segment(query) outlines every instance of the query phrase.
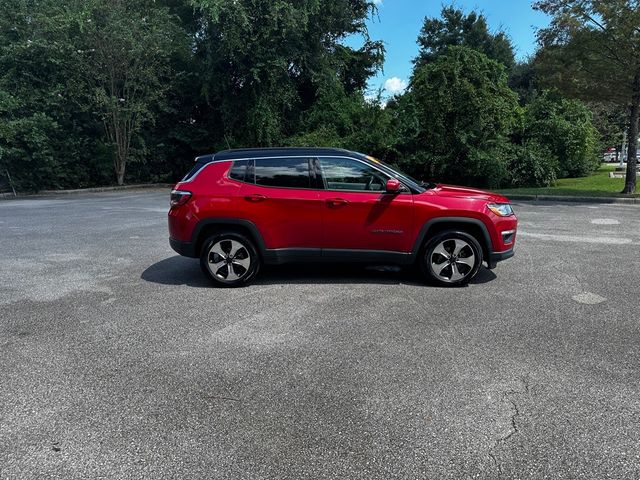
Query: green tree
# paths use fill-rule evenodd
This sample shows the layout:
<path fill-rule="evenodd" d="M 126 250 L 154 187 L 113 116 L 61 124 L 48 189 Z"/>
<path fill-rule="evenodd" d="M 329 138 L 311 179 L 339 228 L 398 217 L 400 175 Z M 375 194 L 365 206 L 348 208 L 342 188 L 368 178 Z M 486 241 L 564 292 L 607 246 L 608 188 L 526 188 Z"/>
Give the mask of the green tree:
<path fill-rule="evenodd" d="M 389 111 L 381 107 L 381 99 L 380 95 L 371 99 L 365 99 L 360 92 L 347 95 L 339 88 L 321 91 L 318 101 L 314 105 L 306 114 L 300 133 L 288 139 L 286 143 L 292 146 L 315 146 L 340 147 L 363 152 L 385 160 L 393 159 L 394 141 L 394 131 L 392 127 Z"/>
<path fill-rule="evenodd" d="M 187 47 L 186 37 L 166 8 L 159 8 L 153 0 L 131 2 L 124 0 L 93 0 L 87 3 L 82 25 L 86 46 L 84 50 L 87 69 L 86 81 L 94 93 L 94 102 L 103 122 L 107 140 L 115 148 L 114 167 L 118 185 L 123 185 L 127 163 L 130 159 L 133 143 L 137 141 L 139 147 L 145 148 L 140 142 L 143 125 L 153 125 L 157 109 L 162 107 L 166 91 L 171 82 L 170 58 L 177 49 Z"/>
<path fill-rule="evenodd" d="M 417 41 L 420 47 L 420 53 L 414 61 L 416 69 L 436 60 L 440 56 L 446 53 L 450 46 L 463 46 L 474 49 L 499 62 L 511 69 L 515 64 L 513 47 L 507 35 L 501 31 L 490 33 L 485 16 L 474 11 L 466 15 L 463 11 L 453 6 L 442 7 L 441 18 L 425 18 L 423 27 Z"/>
<path fill-rule="evenodd" d="M 403 139 L 399 149 L 410 156 L 410 164 L 405 166 L 418 176 L 440 179 L 457 183 L 494 187 L 499 185 L 506 179 L 509 154 L 509 135 L 516 119 L 518 110 L 517 95 L 507 86 L 507 76 L 504 65 L 475 50 L 465 47 L 450 47 L 433 62 L 415 69 L 409 92 L 400 100 L 398 109 L 403 127 L 400 135 Z"/>
<path fill-rule="evenodd" d="M 534 59 L 530 58 L 524 61 L 518 62 L 511 68 L 509 76 L 509 85 L 511 89 L 518 93 L 522 106 L 523 105 L 533 100 L 539 94 L 538 89 L 537 82 Z"/>
<path fill-rule="evenodd" d="M 80 31 L 80 17 L 77 10 L 53 0 L 0 0 L 0 10 L 4 13 L 0 17 L 0 169 L 9 171 L 19 190 L 36 190 L 44 188 L 66 188 L 108 183 L 110 157 L 101 140 L 101 125 L 87 107 L 88 95 L 82 79 L 85 66 L 76 44 Z"/>
<path fill-rule="evenodd" d="M 640 112 L 640 2 L 635 0 L 545 0 L 534 3 L 537 8 L 553 16 L 550 26 L 539 33 L 539 40 L 542 47 L 537 58 L 541 71 L 540 78 L 556 86 L 566 93 L 588 100 L 609 101 L 629 109 L 628 120 L 629 143 L 626 180 L 623 193 L 634 193 L 636 185 L 638 139 Z"/>
<path fill-rule="evenodd" d="M 346 95 L 362 92 L 370 75 L 381 65 L 383 58 L 383 45 L 368 38 L 365 21 L 374 6 L 366 0 L 311 0 L 303 2 L 291 0 L 240 0 L 233 2 L 222 0 L 191 0 L 203 17 L 203 26 L 196 39 L 197 56 L 202 59 L 203 92 L 208 110 L 217 112 L 207 129 L 218 137 L 219 141 L 232 146 L 265 146 L 279 144 L 286 138 L 298 134 L 308 112 L 325 91 L 342 91 Z M 363 46 L 358 49 L 347 47 L 342 42 L 349 34 L 363 37 Z"/>
<path fill-rule="evenodd" d="M 592 114 L 588 107 L 578 100 L 564 98 L 549 92 L 543 92 L 523 108 L 520 125 L 514 132 L 512 139 L 516 147 L 510 168 L 511 183 L 515 186 L 547 186 L 557 178 L 585 176 L 595 171 L 600 163 L 598 133 L 592 122 Z"/>
<path fill-rule="evenodd" d="M 4 15 L 0 19 L 0 166 L 10 169 L 20 189 L 62 188 L 108 183 L 110 163 L 114 165 L 118 184 L 124 181 L 125 168 L 133 150 L 145 154 L 143 127 L 152 125 L 156 113 L 164 108 L 164 93 L 172 81 L 167 59 L 179 48 L 186 48 L 186 38 L 166 9 L 152 2 L 126 2 L 122 0 L 71 0 L 64 2 L 49 0 L 0 0 Z"/>
<path fill-rule="evenodd" d="M 601 146 L 604 147 L 615 147 L 619 155 L 621 151 L 628 118 L 628 112 L 623 108 L 616 104 L 609 102 L 597 102 L 594 101 L 586 103 L 592 113 L 593 119 L 593 123 L 598 132 Z"/>

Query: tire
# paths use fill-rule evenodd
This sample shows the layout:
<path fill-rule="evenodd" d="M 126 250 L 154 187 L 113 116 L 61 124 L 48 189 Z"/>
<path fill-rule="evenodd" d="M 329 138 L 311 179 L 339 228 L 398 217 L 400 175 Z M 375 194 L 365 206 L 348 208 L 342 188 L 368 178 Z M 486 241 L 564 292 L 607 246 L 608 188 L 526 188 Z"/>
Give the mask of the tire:
<path fill-rule="evenodd" d="M 233 232 L 222 232 L 206 239 L 203 245 L 200 257 L 200 266 L 204 273 L 217 287 L 240 287 L 249 284 L 258 272 L 260 265 L 260 259 L 257 251 L 252 241 L 244 235 Z"/>
<path fill-rule="evenodd" d="M 426 242 L 419 260 L 420 267 L 423 274 L 431 283 L 445 287 L 454 287 L 467 285 L 476 275 L 483 261 L 483 255 L 482 248 L 476 238 L 465 232 L 451 230 L 442 232 Z"/>

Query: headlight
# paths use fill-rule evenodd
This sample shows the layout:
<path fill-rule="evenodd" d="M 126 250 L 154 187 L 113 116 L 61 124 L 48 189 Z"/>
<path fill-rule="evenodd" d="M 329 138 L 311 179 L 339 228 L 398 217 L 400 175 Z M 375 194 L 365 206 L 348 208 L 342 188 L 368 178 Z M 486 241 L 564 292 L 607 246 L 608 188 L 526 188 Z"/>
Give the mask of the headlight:
<path fill-rule="evenodd" d="M 486 206 L 495 214 L 502 217 L 513 215 L 513 211 L 511 205 L 507 203 L 491 203 Z"/>

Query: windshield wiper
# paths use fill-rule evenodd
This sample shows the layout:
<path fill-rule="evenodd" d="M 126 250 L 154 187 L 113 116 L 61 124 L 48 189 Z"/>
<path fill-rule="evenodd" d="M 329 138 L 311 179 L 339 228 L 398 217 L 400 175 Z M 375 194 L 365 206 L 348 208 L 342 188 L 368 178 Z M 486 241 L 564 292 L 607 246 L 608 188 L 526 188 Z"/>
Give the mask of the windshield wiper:
<path fill-rule="evenodd" d="M 436 187 L 437 185 L 436 183 L 430 182 L 421 181 L 420 184 L 420 186 L 426 189 L 432 189 Z"/>

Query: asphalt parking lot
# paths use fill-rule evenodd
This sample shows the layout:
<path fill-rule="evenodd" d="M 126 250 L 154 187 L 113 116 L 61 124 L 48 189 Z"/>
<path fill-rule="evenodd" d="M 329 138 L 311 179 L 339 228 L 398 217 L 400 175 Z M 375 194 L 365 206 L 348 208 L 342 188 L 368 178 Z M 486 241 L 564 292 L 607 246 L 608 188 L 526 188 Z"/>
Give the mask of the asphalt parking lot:
<path fill-rule="evenodd" d="M 422 285 L 413 274 L 384 268 L 292 266 L 263 270 L 255 284 L 243 289 L 211 289 L 195 260 L 179 257 L 168 247 L 166 225 L 167 191 L 137 191 L 0 201 L 0 478 L 232 478 L 236 479 L 409 478 L 640 478 L 640 205 L 515 203 L 521 231 L 515 257 L 491 272 L 485 269 L 467 289 L 443 289 Z"/>

